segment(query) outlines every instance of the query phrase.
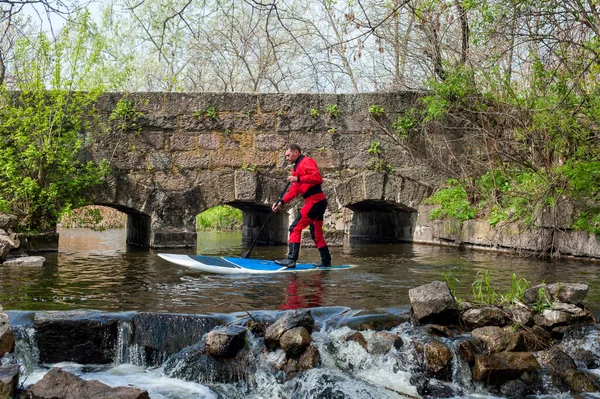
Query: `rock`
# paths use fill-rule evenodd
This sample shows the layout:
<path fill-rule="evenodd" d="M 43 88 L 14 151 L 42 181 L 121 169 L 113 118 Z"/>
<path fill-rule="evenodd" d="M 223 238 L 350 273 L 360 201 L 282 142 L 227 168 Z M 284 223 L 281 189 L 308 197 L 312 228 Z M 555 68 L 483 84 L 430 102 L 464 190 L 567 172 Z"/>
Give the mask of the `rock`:
<path fill-rule="evenodd" d="M 296 327 L 304 327 L 309 334 L 311 334 L 313 330 L 315 321 L 308 309 L 297 309 L 286 312 L 280 319 L 268 327 L 265 333 L 265 345 L 270 349 L 277 349 L 280 345 L 279 343 L 280 339 L 285 332 Z"/>
<path fill-rule="evenodd" d="M 4 230 L 8 232 L 16 230 L 18 222 L 18 218 L 14 215 L 10 214 L 0 213 L 0 229 Z"/>
<path fill-rule="evenodd" d="M 597 368 L 599 363 L 597 355 L 593 352 L 589 350 L 581 348 L 577 348 L 572 354 L 572 357 L 575 362 L 586 368 L 590 369 Z"/>
<path fill-rule="evenodd" d="M 477 342 L 481 344 L 485 352 L 489 353 L 493 353 L 507 351 L 519 351 L 523 346 L 523 338 L 520 332 L 515 330 L 511 327 L 506 327 L 502 328 L 494 326 L 484 327 L 473 330 L 471 333 Z"/>
<path fill-rule="evenodd" d="M 551 328 L 557 326 L 570 324 L 575 321 L 575 317 L 570 313 L 552 309 L 545 309 L 539 314 L 534 316 L 534 322 L 538 325 L 547 328 Z"/>
<path fill-rule="evenodd" d="M 523 398 L 528 395 L 532 394 L 533 392 L 528 385 L 524 382 L 520 380 L 512 380 L 503 384 L 500 388 L 501 393 L 508 398 Z"/>
<path fill-rule="evenodd" d="M 439 325 L 432 324 L 428 324 L 430 325 L 425 326 L 425 331 L 430 334 L 435 336 L 442 337 L 451 337 L 454 335 L 450 329 L 448 327 Z"/>
<path fill-rule="evenodd" d="M 437 378 L 446 379 L 451 376 L 451 366 L 453 355 L 449 348 L 443 343 L 437 340 L 426 343 L 424 349 L 424 361 L 426 369 L 433 375 L 437 377 Z"/>
<path fill-rule="evenodd" d="M 526 305 L 530 306 L 534 305 L 539 302 L 542 301 L 552 302 L 552 296 L 549 291 L 546 284 L 540 284 L 526 290 L 523 296 L 523 301 Z"/>
<path fill-rule="evenodd" d="M 0 366 L 0 398 L 14 398 L 16 395 L 19 377 L 19 365 L 7 365 L 5 366 Z"/>
<path fill-rule="evenodd" d="M 525 326 L 532 324 L 533 320 L 533 316 L 531 311 L 527 307 L 523 306 L 524 307 L 518 306 L 513 306 L 507 310 L 510 318 L 514 324 L 519 324 Z"/>
<path fill-rule="evenodd" d="M 574 321 L 578 323 L 595 323 L 595 319 L 592 312 L 587 309 L 581 307 L 573 304 L 569 304 L 557 301 L 552 304 L 554 310 L 568 313 L 574 316 Z"/>
<path fill-rule="evenodd" d="M 502 352 L 489 355 L 477 355 L 472 370 L 472 375 L 475 380 L 484 382 L 490 384 L 501 385 L 511 380 L 517 379 L 525 372 L 531 373 L 536 372 L 540 367 L 533 354 L 526 352 Z"/>
<path fill-rule="evenodd" d="M 7 233 L 3 231 L 1 232 L 5 234 L 0 234 L 0 263 L 2 263 L 6 258 L 9 253 L 12 249 L 16 248 L 15 244 L 11 238 L 6 234 Z"/>
<path fill-rule="evenodd" d="M 3 266 L 22 266 L 41 267 L 46 262 L 46 258 L 42 256 L 26 256 L 14 257 L 10 256 L 4 261 Z"/>
<path fill-rule="evenodd" d="M 243 382 L 248 381 L 250 377 L 254 372 L 254 365 L 249 361 L 249 349 L 242 349 L 234 358 L 227 358 L 215 357 L 211 355 L 203 342 L 190 346 L 175 354 L 168 358 L 163 367 L 165 375 L 175 378 L 206 384 L 224 383 L 225 384 Z"/>
<path fill-rule="evenodd" d="M 468 364 L 472 366 L 474 362 L 476 356 L 479 352 L 476 346 L 472 340 L 463 340 L 458 343 L 456 347 L 457 352 L 462 359 Z"/>
<path fill-rule="evenodd" d="M 397 315 L 387 314 L 371 314 L 367 315 L 363 315 L 345 318 L 341 323 L 338 323 L 337 327 L 347 326 L 352 329 L 360 331 L 365 331 L 370 330 L 377 331 L 390 330 L 395 327 L 406 321 L 405 319 Z"/>
<path fill-rule="evenodd" d="M 358 332 L 355 332 L 345 337 L 344 338 L 345 341 L 350 341 L 355 342 L 362 346 L 365 351 L 367 351 L 368 346 L 367 342 L 362 333 Z"/>
<path fill-rule="evenodd" d="M 453 385 L 431 378 L 424 374 L 413 374 L 410 378 L 410 383 L 415 386 L 418 393 L 420 395 L 424 398 L 449 398 L 457 396 L 459 394 Z"/>
<path fill-rule="evenodd" d="M 279 342 L 281 347 L 285 352 L 288 358 L 296 358 L 300 356 L 313 341 L 311 336 L 305 327 L 296 327 L 286 331 L 281 337 Z"/>
<path fill-rule="evenodd" d="M 563 392 L 570 392 L 576 394 L 586 392 L 596 392 L 600 391 L 600 380 L 598 376 L 586 371 L 571 369 L 567 369 L 552 373 L 552 379 L 556 387 Z"/>
<path fill-rule="evenodd" d="M 308 370 L 319 366 L 321 362 L 321 357 L 319 352 L 316 346 L 312 343 L 302 354 L 299 358 L 287 358 L 280 364 L 276 367 L 285 372 L 288 378 L 292 377 L 300 371 L 304 370 Z"/>
<path fill-rule="evenodd" d="M 557 348 L 553 348 L 544 351 L 540 351 L 535 354 L 537 360 L 541 367 L 546 368 L 551 371 L 560 371 L 564 370 L 577 369 L 575 362 L 571 356 Z"/>
<path fill-rule="evenodd" d="M 11 326 L 8 315 L 4 312 L 0 312 L 0 357 L 4 356 L 7 353 L 12 353 L 15 347 L 15 338 L 12 326 Z"/>
<path fill-rule="evenodd" d="M 445 282 L 435 281 L 434 282 L 414 288 L 409 290 L 409 296 L 411 304 L 411 308 L 418 322 L 424 324 L 432 322 L 436 324 L 449 325 L 455 324 L 458 320 L 458 310 L 456 301 Z"/>
<path fill-rule="evenodd" d="M 588 292 L 589 288 L 587 284 L 561 283 L 555 283 L 547 286 L 548 290 L 553 298 L 557 299 L 561 302 L 572 304 L 580 304 L 585 298 Z"/>
<path fill-rule="evenodd" d="M 477 328 L 487 326 L 502 326 L 506 324 L 506 316 L 503 310 L 494 306 L 485 306 L 478 308 L 472 308 L 462 313 L 461 318 L 466 325 L 470 328 Z"/>
<path fill-rule="evenodd" d="M 48 313 L 37 313 L 34 325 L 36 339 L 38 346 L 40 363 L 75 362 L 85 364 L 105 364 L 112 363 L 115 358 L 115 349 L 117 338 L 119 320 L 113 315 L 96 312 L 85 312 L 76 311 L 72 312 Z"/>
<path fill-rule="evenodd" d="M 209 332 L 222 323 L 220 320 L 211 316 L 202 316 L 159 313 L 138 313 L 132 317 L 133 335 L 133 340 L 141 352 L 143 365 L 154 366 L 162 365 L 167 358 L 186 347 L 196 344 Z"/>
<path fill-rule="evenodd" d="M 403 344 L 401 337 L 395 334 L 387 332 L 376 332 L 372 337 L 370 344 L 369 352 L 372 354 L 377 355 L 388 353 L 391 349 L 393 347 L 397 349 L 401 348 Z"/>
<path fill-rule="evenodd" d="M 58 368 L 53 368 L 39 381 L 27 390 L 28 398 L 35 399 L 79 399 L 83 398 L 106 399 L 150 399 L 148 393 L 137 388 L 125 387 L 118 387 L 114 388 L 95 380 L 87 381 L 79 377 Z"/>
<path fill-rule="evenodd" d="M 245 347 L 246 341 L 246 330 L 244 327 L 236 326 L 229 326 L 212 329 L 212 331 L 208 333 L 205 343 L 209 353 L 214 356 L 221 357 L 235 357 L 239 351 Z"/>

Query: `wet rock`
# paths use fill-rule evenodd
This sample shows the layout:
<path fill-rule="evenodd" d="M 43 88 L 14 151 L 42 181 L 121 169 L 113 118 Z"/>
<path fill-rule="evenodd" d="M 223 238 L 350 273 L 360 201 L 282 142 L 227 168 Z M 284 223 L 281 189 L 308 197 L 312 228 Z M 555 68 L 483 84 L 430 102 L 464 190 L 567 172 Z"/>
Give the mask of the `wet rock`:
<path fill-rule="evenodd" d="M 313 341 L 310 334 L 305 327 L 296 327 L 286 331 L 281 337 L 279 342 L 280 346 L 285 352 L 288 358 L 296 358 L 300 356 L 308 347 Z"/>
<path fill-rule="evenodd" d="M 432 324 L 428 324 L 430 325 L 425 326 L 425 331 L 430 334 L 434 336 L 443 337 L 451 337 L 455 335 L 453 333 L 448 327 L 439 325 Z"/>
<path fill-rule="evenodd" d="M 369 330 L 378 331 L 390 330 L 396 327 L 406 321 L 405 319 L 397 315 L 387 314 L 372 314 L 368 315 L 363 315 L 346 318 L 336 326 L 339 327 L 345 326 L 358 331 L 365 331 Z"/>
<path fill-rule="evenodd" d="M 534 325 L 531 329 L 531 333 L 533 334 L 538 346 L 530 350 L 540 350 L 549 347 L 552 341 L 552 335 L 546 330 L 542 327 L 538 325 Z"/>
<path fill-rule="evenodd" d="M 575 362 L 571 356 L 557 348 L 552 348 L 545 351 L 540 351 L 535 354 L 537 360 L 541 367 L 546 368 L 551 371 L 559 371 L 573 369 L 577 369 Z"/>
<path fill-rule="evenodd" d="M 209 316 L 203 316 L 157 313 L 138 313 L 132 318 L 133 334 L 133 343 L 140 348 L 143 365 L 154 366 L 159 366 L 170 356 L 191 345 L 198 343 L 202 337 L 222 323 L 217 318 Z"/>
<path fill-rule="evenodd" d="M 41 267 L 46 262 L 46 258 L 42 256 L 27 256 L 13 257 L 9 256 L 2 265 L 5 266 L 22 266 Z"/>
<path fill-rule="evenodd" d="M 250 332 L 255 336 L 260 337 L 264 337 L 267 328 L 275 322 L 275 320 L 272 316 L 264 314 L 254 314 L 252 318 L 245 320 L 242 324 L 242 326 L 245 326 L 249 332 Z"/>
<path fill-rule="evenodd" d="M 557 389 L 563 392 L 570 392 L 576 394 L 586 392 L 596 392 L 600 391 L 600 378 L 596 375 L 586 371 L 570 369 L 552 373 L 552 380 Z"/>
<path fill-rule="evenodd" d="M 598 360 L 598 356 L 592 351 L 581 348 L 576 348 L 572 354 L 573 360 L 578 364 L 588 369 L 597 368 L 599 363 Z"/>
<path fill-rule="evenodd" d="M 207 334 L 206 343 L 205 343 L 209 353 L 214 356 L 223 357 L 235 357 L 240 350 L 243 349 L 246 343 L 246 330 L 244 327 L 236 326 L 228 326 L 226 327 L 216 328 Z"/>
<path fill-rule="evenodd" d="M 589 288 L 587 284 L 561 283 L 555 283 L 547 286 L 548 290 L 553 298 L 557 299 L 561 302 L 571 304 L 578 304 L 582 303 L 586 296 L 588 292 Z"/>
<path fill-rule="evenodd" d="M 549 291 L 546 284 L 540 284 L 526 290 L 523 296 L 523 301 L 526 305 L 531 306 L 537 303 L 542 302 L 552 302 L 552 296 Z"/>
<path fill-rule="evenodd" d="M 477 355 L 472 370 L 472 375 L 475 380 L 495 385 L 501 385 L 511 380 L 517 379 L 525 372 L 531 373 L 536 372 L 540 367 L 533 354 L 526 352 L 502 352 L 489 355 Z"/>
<path fill-rule="evenodd" d="M 453 355 L 449 348 L 443 342 L 436 340 L 426 343 L 424 349 L 424 361 L 426 369 L 433 375 L 442 379 L 448 379 L 451 374 L 451 366 Z"/>
<path fill-rule="evenodd" d="M 457 324 L 458 318 L 458 310 L 456 301 L 445 282 L 435 281 L 434 282 L 414 288 L 409 290 L 409 296 L 412 310 L 416 319 L 419 323 L 424 324 L 432 322 L 436 324 L 449 325 Z"/>
<path fill-rule="evenodd" d="M 35 333 L 39 351 L 39 358 L 41 363 L 75 362 L 85 364 L 106 364 L 114 362 L 119 319 L 115 315 L 98 312 L 85 312 L 76 311 L 72 312 L 59 312 L 37 313 L 34 323 Z"/>
<path fill-rule="evenodd" d="M 299 358 L 287 358 L 280 364 L 278 366 L 279 369 L 285 372 L 287 377 L 290 378 L 294 376 L 300 371 L 304 370 L 308 370 L 319 366 L 321 362 L 321 356 L 316 346 L 312 343 L 313 344 L 309 345 Z"/>
<path fill-rule="evenodd" d="M 379 355 L 387 353 L 393 348 L 399 349 L 403 346 L 403 342 L 401 337 L 395 334 L 387 332 L 378 332 L 372 335 L 372 340 L 370 343 L 369 352 L 375 355 Z"/>
<path fill-rule="evenodd" d="M 479 352 L 476 346 L 472 340 L 463 340 L 457 344 L 456 349 L 459 356 L 468 364 L 472 366 L 475 360 L 475 356 L 480 353 Z"/>
<path fill-rule="evenodd" d="M 0 357 L 4 356 L 6 353 L 10 353 L 14 350 L 15 344 L 15 338 L 13 329 L 9 321 L 9 317 L 6 313 L 2 311 L 0 306 Z"/>
<path fill-rule="evenodd" d="M 519 324 L 525 326 L 533 324 L 533 315 L 531 311 L 524 305 L 522 306 L 514 306 L 506 310 L 510 318 L 514 324 Z"/>
<path fill-rule="evenodd" d="M 265 345 L 270 349 L 276 349 L 280 347 L 279 341 L 284 333 L 289 330 L 298 327 L 304 327 L 310 335 L 313 330 L 315 322 L 308 309 L 298 309 L 286 312 L 283 316 L 270 326 L 267 329 L 265 333 Z"/>
<path fill-rule="evenodd" d="M 415 386 L 418 393 L 420 395 L 424 398 L 450 398 L 460 394 L 455 388 L 454 386 L 448 383 L 433 379 L 426 375 L 422 374 L 413 374 L 410 378 L 410 383 Z"/>
<path fill-rule="evenodd" d="M 571 313 L 565 312 L 559 310 L 551 309 L 545 309 L 539 314 L 534 316 L 534 322 L 538 325 L 547 328 L 551 328 L 557 326 L 563 325 L 567 325 L 575 321 L 575 317 Z"/>
<path fill-rule="evenodd" d="M 500 388 L 500 393 L 501 393 L 508 398 L 522 398 L 533 393 L 533 392 L 527 384 L 521 380 L 512 380 L 503 384 Z"/>
<path fill-rule="evenodd" d="M 114 388 L 95 380 L 87 381 L 79 377 L 58 368 L 53 368 L 39 381 L 30 388 L 27 393 L 29 399 L 54 399 L 58 398 L 67 399 L 79 399 L 83 398 L 106 399 L 150 399 L 148 393 L 137 388 L 125 387 L 118 387 Z"/>
<path fill-rule="evenodd" d="M 254 371 L 254 366 L 249 362 L 249 349 L 242 349 L 234 358 L 225 358 L 215 357 L 211 355 L 203 342 L 189 347 L 188 347 L 168 358 L 164 365 L 164 372 L 167 376 L 200 383 L 202 384 L 227 383 L 247 382 Z"/>
<path fill-rule="evenodd" d="M 358 332 L 355 332 L 345 337 L 344 338 L 345 341 L 350 341 L 355 342 L 362 346 L 365 351 L 367 351 L 368 346 L 367 342 L 362 333 Z"/>
<path fill-rule="evenodd" d="M 17 391 L 17 388 L 19 376 L 19 365 L 8 365 L 6 366 L 0 366 L 0 398 L 14 398 Z"/>
<path fill-rule="evenodd" d="M 503 310 L 494 306 L 485 306 L 478 308 L 472 308 L 462 313 L 461 318 L 466 325 L 470 328 L 477 328 L 487 326 L 502 326 L 506 324 L 506 316 Z"/>
<path fill-rule="evenodd" d="M 476 329 L 471 332 L 477 343 L 480 343 L 485 352 L 490 353 L 494 353 L 506 351 L 519 351 L 523 346 L 523 338 L 520 332 L 511 327 L 506 327 L 502 328 L 495 326 L 489 326 Z"/>

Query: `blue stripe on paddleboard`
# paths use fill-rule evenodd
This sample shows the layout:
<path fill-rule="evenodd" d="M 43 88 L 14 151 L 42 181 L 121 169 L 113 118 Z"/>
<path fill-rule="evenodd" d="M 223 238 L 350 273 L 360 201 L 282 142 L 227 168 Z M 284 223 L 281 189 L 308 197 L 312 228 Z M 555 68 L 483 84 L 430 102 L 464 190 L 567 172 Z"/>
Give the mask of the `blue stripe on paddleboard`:
<path fill-rule="evenodd" d="M 246 269 L 255 270 L 274 271 L 278 270 L 282 268 L 282 266 L 277 264 L 273 261 L 244 258 L 226 257 L 222 257 L 227 261 L 235 264 L 242 268 Z M 321 270 L 326 270 L 329 268 L 317 268 L 312 264 L 296 264 L 296 267 L 289 270 L 312 270 L 316 269 Z M 334 269 L 341 269 L 348 268 L 351 266 L 346 265 L 342 266 L 333 266 Z"/>
<path fill-rule="evenodd" d="M 206 265 L 222 267 L 231 268 L 237 269 L 236 265 L 232 264 L 232 263 L 227 261 L 222 257 L 209 256 L 197 255 L 189 255 L 189 257 L 197 261 Z"/>

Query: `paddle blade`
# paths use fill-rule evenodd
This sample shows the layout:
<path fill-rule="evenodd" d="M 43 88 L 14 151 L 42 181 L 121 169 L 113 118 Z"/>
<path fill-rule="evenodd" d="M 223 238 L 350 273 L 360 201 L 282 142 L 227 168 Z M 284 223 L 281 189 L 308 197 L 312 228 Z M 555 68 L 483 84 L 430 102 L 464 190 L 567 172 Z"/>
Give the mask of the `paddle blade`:
<path fill-rule="evenodd" d="M 247 250 L 249 251 L 244 252 L 241 257 L 244 258 L 248 258 L 250 254 L 251 250 Z"/>

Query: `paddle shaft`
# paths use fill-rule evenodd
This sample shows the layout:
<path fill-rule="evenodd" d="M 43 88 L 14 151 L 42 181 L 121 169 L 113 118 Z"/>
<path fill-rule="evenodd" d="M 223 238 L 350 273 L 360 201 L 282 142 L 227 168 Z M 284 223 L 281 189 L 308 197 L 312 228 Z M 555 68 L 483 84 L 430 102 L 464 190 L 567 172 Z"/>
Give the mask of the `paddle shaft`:
<path fill-rule="evenodd" d="M 242 256 L 242 258 L 248 258 L 255 245 L 260 237 L 261 234 L 266 225 L 269 221 L 272 216 L 276 212 L 271 211 L 265 222 L 264 222 L 255 239 L 248 251 L 245 252 Z M 277 199 L 277 203 L 280 203 L 285 193 L 289 187 L 291 183 L 292 182 L 288 182 L 283 190 L 280 195 L 278 201 Z"/>

